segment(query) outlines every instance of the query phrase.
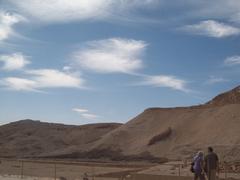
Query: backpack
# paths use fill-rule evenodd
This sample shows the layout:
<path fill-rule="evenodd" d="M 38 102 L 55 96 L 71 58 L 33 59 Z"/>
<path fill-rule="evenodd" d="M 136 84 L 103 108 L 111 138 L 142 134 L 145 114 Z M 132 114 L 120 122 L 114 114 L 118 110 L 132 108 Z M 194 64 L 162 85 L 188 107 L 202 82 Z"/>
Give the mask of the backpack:
<path fill-rule="evenodd" d="M 194 162 L 191 163 L 190 171 L 193 173 L 194 173 L 194 167 L 193 169 L 194 165 Z"/>

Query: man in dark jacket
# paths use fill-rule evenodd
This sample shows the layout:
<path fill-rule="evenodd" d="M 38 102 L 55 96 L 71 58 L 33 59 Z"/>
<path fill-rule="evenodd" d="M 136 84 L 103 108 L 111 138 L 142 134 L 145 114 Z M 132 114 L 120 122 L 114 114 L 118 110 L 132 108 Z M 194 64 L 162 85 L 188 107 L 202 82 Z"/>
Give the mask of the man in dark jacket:
<path fill-rule="evenodd" d="M 208 178 L 208 180 L 216 180 L 216 174 L 218 170 L 219 166 L 219 159 L 216 153 L 214 152 L 212 147 L 208 147 L 208 153 L 205 157 L 205 170 L 207 174 Z"/>

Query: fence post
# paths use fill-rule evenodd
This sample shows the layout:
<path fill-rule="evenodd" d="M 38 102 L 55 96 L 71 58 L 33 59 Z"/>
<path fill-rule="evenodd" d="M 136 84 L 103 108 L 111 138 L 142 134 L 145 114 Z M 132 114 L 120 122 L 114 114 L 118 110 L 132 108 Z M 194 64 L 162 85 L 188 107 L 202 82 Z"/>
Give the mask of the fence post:
<path fill-rule="evenodd" d="M 54 179 L 56 180 L 57 176 L 56 167 L 56 163 L 54 163 Z"/>
<path fill-rule="evenodd" d="M 181 173 L 181 164 L 179 164 L 178 170 L 178 174 L 180 177 Z"/>
<path fill-rule="evenodd" d="M 21 179 L 23 179 L 23 174 L 24 164 L 23 160 L 21 160 Z"/>
<path fill-rule="evenodd" d="M 96 179 L 95 178 L 94 175 L 95 177 L 94 172 L 94 166 L 92 166 L 92 180 Z"/>
<path fill-rule="evenodd" d="M 224 167 L 225 180 L 226 178 L 227 180 L 227 164 L 225 162 Z"/>

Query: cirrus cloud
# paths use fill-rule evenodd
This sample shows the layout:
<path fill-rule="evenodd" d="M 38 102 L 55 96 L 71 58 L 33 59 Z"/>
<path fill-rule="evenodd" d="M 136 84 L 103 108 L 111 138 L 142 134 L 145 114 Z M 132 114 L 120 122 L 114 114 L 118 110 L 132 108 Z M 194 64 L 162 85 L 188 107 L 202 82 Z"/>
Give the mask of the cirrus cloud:
<path fill-rule="evenodd" d="M 39 69 L 37 70 L 29 70 L 25 72 L 28 76 L 27 78 L 11 77 L 4 78 L 0 81 L 0 85 L 8 89 L 19 91 L 39 91 L 46 88 L 83 88 L 85 80 L 83 79 L 77 75 L 59 71 L 60 70 L 48 69 Z"/>
<path fill-rule="evenodd" d="M 207 20 L 205 21 L 201 21 L 200 23 L 191 25 L 187 25 L 182 28 L 181 29 L 187 32 L 194 34 L 206 36 L 217 38 L 221 38 L 230 36 L 239 35 L 240 33 L 240 29 L 236 27 L 232 26 L 212 20 Z"/>
<path fill-rule="evenodd" d="M 78 113 L 84 118 L 90 120 L 95 120 L 99 118 L 99 116 L 91 113 L 89 113 L 89 110 L 81 108 L 74 108 L 71 110 Z"/>
<path fill-rule="evenodd" d="M 86 119 L 93 120 L 95 120 L 99 118 L 100 117 L 94 114 L 86 113 L 84 113 L 80 115 L 82 116 L 82 117 Z"/>
<path fill-rule="evenodd" d="M 80 113 L 85 113 L 89 111 L 87 109 L 79 108 L 73 108 L 72 111 Z"/>
<path fill-rule="evenodd" d="M 147 45 L 144 41 L 140 41 L 131 39 L 112 38 L 110 39 L 102 40 L 89 42 L 86 47 L 74 53 L 73 54 L 74 63 L 80 67 L 86 69 L 97 72 L 102 73 L 132 73 L 142 68 L 143 64 L 141 57 Z"/>
<path fill-rule="evenodd" d="M 33 80 L 21 78 L 15 77 L 6 77 L 8 78 L 3 78 L 5 79 L 0 80 L 0 85 L 8 89 L 18 91 L 38 91 L 35 89 L 37 85 L 37 82 Z"/>
<path fill-rule="evenodd" d="M 150 86 L 159 87 L 165 87 L 185 92 L 189 92 L 190 90 L 186 87 L 187 83 L 188 82 L 184 80 L 176 77 L 175 76 L 165 75 L 157 75 L 153 76 L 145 75 L 144 80 L 144 81 L 137 84 L 138 85 Z"/>
<path fill-rule="evenodd" d="M 0 11 L 0 42 L 7 39 L 12 35 L 15 34 L 14 29 L 13 31 L 13 26 L 21 21 L 25 20 L 24 19 L 23 17 L 17 14 L 14 14 L 3 11 Z"/>
<path fill-rule="evenodd" d="M 10 4 L 14 6 L 17 10 L 29 18 L 37 19 L 39 21 L 47 23 L 53 23 L 75 21 L 79 21 L 92 19 L 97 20 L 107 19 L 114 18 L 118 17 L 119 18 L 129 12 L 140 7 L 153 6 L 160 0 L 143 0 L 141 1 L 135 0 L 80 0 L 82 1 L 76 0 L 26 0 L 17 1 L 15 0 L 9 0 Z"/>
<path fill-rule="evenodd" d="M 220 77 L 210 76 L 209 79 L 204 83 L 207 84 L 213 84 L 227 82 L 228 80 L 224 78 Z"/>
<path fill-rule="evenodd" d="M 3 62 L 4 64 L 2 68 L 4 70 L 10 71 L 14 70 L 18 70 L 23 68 L 28 64 L 30 64 L 30 62 L 27 58 L 26 56 L 25 56 L 21 53 L 12 53 L 14 54 L 6 55 L 1 55 L 0 58 L 0 62 Z"/>
<path fill-rule="evenodd" d="M 30 70 L 25 73 L 32 75 L 35 82 L 36 81 L 38 83 L 38 87 L 41 88 L 45 88 L 64 87 L 78 88 L 80 87 L 84 84 L 84 80 L 80 78 L 73 74 L 62 72 L 58 70 L 50 69 L 41 69 L 37 70 Z"/>
<path fill-rule="evenodd" d="M 224 61 L 224 65 L 229 66 L 240 65 L 240 56 L 233 56 L 226 58 Z"/>

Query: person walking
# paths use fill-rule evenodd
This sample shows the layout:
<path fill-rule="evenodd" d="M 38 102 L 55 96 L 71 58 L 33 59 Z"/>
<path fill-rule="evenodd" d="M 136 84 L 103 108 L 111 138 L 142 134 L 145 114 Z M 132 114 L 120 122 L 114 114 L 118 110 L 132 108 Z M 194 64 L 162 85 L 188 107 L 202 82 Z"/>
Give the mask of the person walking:
<path fill-rule="evenodd" d="M 205 157 L 204 160 L 205 164 L 205 168 L 204 168 L 208 178 L 208 180 L 216 180 L 216 175 L 218 171 L 219 167 L 219 160 L 218 155 L 214 152 L 212 147 L 208 147 L 208 153 Z"/>
<path fill-rule="evenodd" d="M 204 156 L 203 152 L 199 151 L 195 157 L 194 156 L 193 163 L 194 179 L 195 180 L 199 180 L 197 179 L 204 180 L 205 180 L 204 169 Z"/>
<path fill-rule="evenodd" d="M 83 180 L 89 180 L 88 175 L 87 173 L 84 173 L 83 178 Z"/>

